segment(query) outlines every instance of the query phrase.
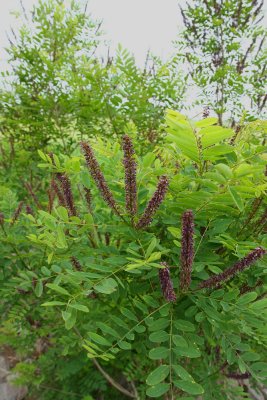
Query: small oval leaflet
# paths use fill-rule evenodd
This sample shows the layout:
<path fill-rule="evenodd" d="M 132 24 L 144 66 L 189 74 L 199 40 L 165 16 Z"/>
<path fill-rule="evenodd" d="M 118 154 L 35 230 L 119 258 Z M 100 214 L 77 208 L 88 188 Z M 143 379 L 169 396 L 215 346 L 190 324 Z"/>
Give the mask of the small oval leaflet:
<path fill-rule="evenodd" d="M 146 380 L 146 383 L 151 386 L 156 385 L 164 380 L 169 374 L 169 366 L 167 365 L 160 365 L 160 366 L 153 370 L 148 376 Z"/>
<path fill-rule="evenodd" d="M 146 392 L 146 394 L 150 397 L 155 397 L 153 398 L 159 397 L 166 393 L 169 390 L 170 384 L 166 383 L 162 383 L 157 385 L 149 387 Z"/>

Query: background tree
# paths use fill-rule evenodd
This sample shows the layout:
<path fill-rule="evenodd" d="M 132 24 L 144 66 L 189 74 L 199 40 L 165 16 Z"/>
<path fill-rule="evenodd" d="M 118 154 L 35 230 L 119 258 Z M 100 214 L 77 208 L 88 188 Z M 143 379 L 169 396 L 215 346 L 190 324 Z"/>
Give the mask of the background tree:
<path fill-rule="evenodd" d="M 41 0 L 33 10 L 31 20 L 21 28 L 17 36 L 14 32 L 8 50 L 10 64 L 12 68 L 12 74 L 6 74 L 6 80 L 8 84 L 1 94 L 3 122 L 2 133 L 13 138 L 23 139 L 23 143 L 34 148 L 42 147 L 55 140 L 66 149 L 80 137 L 100 135 L 106 136 L 123 134 L 125 130 L 135 131 L 141 138 L 150 143 L 155 141 L 156 131 L 160 125 L 167 107 L 179 108 L 184 94 L 185 81 L 177 70 L 175 62 L 164 63 L 150 54 L 144 69 L 138 67 L 133 56 L 125 49 L 119 47 L 114 58 L 100 58 L 96 53 L 97 47 L 101 39 L 100 24 L 93 21 L 91 17 L 73 0 L 68 7 L 63 0 Z M 25 20 L 29 17 L 24 13 Z"/>
<path fill-rule="evenodd" d="M 7 77 L 11 85 L 10 89 L 2 93 L 4 123 L 1 131 L 17 137 L 30 139 L 31 144 L 39 146 L 48 143 L 51 138 L 56 139 L 60 138 L 64 142 L 66 135 L 66 129 L 70 128 L 73 118 L 74 109 L 70 100 L 72 90 L 70 85 L 72 75 L 76 73 L 85 57 L 87 63 L 93 63 L 94 53 L 99 42 L 99 31 L 100 25 L 94 21 L 73 0 L 67 8 L 62 0 L 49 0 L 40 2 L 33 9 L 31 19 L 24 13 L 25 23 L 17 35 L 10 39 L 10 46 L 7 50 L 12 71 Z"/>
<path fill-rule="evenodd" d="M 185 26 L 179 46 L 182 54 L 190 65 L 190 75 L 194 83 L 201 88 L 201 95 L 198 100 L 203 101 L 213 108 L 218 116 L 221 125 L 226 117 L 234 125 L 236 119 L 240 117 L 244 109 L 251 109 L 250 113 L 256 117 L 264 115 L 264 107 L 267 99 L 266 94 L 267 73 L 266 68 L 266 32 L 262 26 L 264 1 L 258 0 L 232 0 L 228 1 L 222 0 L 195 0 L 181 10 Z"/>

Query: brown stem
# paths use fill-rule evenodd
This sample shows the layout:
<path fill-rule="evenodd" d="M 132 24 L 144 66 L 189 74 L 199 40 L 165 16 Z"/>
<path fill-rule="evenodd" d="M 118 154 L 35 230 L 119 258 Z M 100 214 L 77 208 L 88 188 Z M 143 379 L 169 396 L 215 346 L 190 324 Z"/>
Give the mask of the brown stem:
<path fill-rule="evenodd" d="M 136 399 L 137 398 L 136 395 L 130 392 L 118 383 L 117 382 L 113 380 L 113 378 L 108 375 L 101 366 L 96 359 L 93 358 L 92 360 L 94 364 L 99 371 L 112 386 L 122 393 L 128 397 Z"/>

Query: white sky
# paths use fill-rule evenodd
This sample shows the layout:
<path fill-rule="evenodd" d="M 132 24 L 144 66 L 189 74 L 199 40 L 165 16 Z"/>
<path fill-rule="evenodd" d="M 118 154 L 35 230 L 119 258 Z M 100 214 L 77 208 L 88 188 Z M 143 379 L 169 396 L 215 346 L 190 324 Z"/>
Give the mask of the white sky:
<path fill-rule="evenodd" d="M 178 4 L 183 4 L 185 0 L 89 0 L 88 6 L 88 10 L 96 19 L 103 20 L 102 28 L 106 33 L 106 37 L 111 43 L 111 52 L 115 49 L 119 42 L 134 54 L 138 65 L 143 65 L 148 48 L 152 53 L 166 60 L 173 50 L 172 43 L 182 26 L 182 22 L 179 9 Z M 17 31 L 20 25 L 20 18 L 17 19 L 9 12 L 21 10 L 20 4 L 20 0 L 0 0 L 0 69 L 4 69 L 7 65 L 6 61 L 7 57 L 3 48 L 8 46 L 8 42 L 6 32 L 10 32 L 10 27 Z M 38 0 L 22 0 L 27 13 L 35 3 L 36 5 Z M 86 0 L 76 0 L 84 5 Z"/>

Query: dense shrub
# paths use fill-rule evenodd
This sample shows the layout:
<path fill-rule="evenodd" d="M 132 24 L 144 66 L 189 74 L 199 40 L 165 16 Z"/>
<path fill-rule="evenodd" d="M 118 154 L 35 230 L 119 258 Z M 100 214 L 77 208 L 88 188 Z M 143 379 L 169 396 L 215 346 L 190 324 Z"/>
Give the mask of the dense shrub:
<path fill-rule="evenodd" d="M 164 141 L 142 156 L 142 142 L 125 135 L 120 141 L 94 139 L 89 143 L 85 142 L 70 155 L 39 152 L 43 177 L 39 195 L 37 190 L 32 194 L 31 208 L 24 208 L 24 197 L 17 198 L 12 189 L 1 196 L 1 250 L 3 262 L 1 293 L 3 299 L 1 306 L 2 316 L 1 341 L 15 348 L 20 361 L 15 368 L 20 372 L 20 380 L 28 384 L 32 393 L 43 393 L 41 399 L 53 399 L 53 390 L 58 390 L 56 399 L 73 398 L 78 394 L 85 399 L 106 397 L 116 399 L 121 396 L 143 399 L 148 397 L 196 399 L 200 394 L 203 399 L 234 399 L 246 397 L 248 381 L 254 387 L 266 383 L 266 324 L 266 261 L 264 257 L 266 247 L 265 148 L 264 144 L 265 124 L 257 121 L 243 126 L 238 132 L 218 126 L 215 117 L 195 122 L 174 111 L 168 111 L 166 121 L 166 133 Z"/>

